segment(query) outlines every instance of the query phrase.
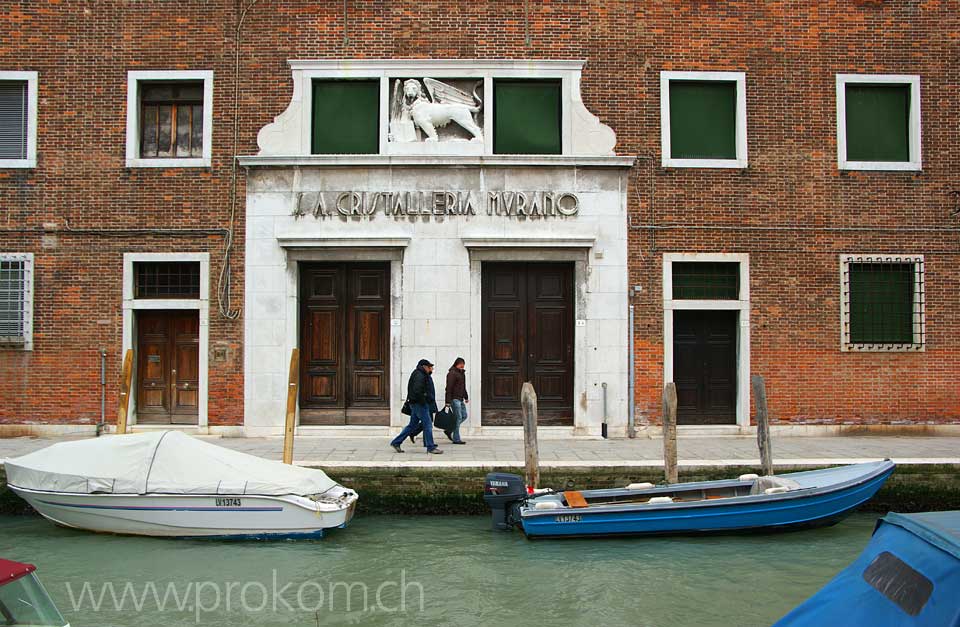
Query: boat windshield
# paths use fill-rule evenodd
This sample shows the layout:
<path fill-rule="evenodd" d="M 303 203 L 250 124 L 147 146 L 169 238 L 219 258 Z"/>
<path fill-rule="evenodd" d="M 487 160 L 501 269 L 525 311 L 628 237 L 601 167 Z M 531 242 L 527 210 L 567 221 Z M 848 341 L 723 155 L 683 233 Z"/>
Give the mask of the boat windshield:
<path fill-rule="evenodd" d="M 66 622 L 33 572 L 0 587 L 0 626 L 35 627 L 64 627 Z"/>

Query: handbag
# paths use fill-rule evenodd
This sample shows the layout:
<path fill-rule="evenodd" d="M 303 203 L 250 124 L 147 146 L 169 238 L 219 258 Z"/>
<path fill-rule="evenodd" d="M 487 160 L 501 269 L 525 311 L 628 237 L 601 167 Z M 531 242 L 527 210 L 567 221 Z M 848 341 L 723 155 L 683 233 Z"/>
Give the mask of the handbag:
<path fill-rule="evenodd" d="M 401 413 L 404 415 L 410 416 L 412 413 L 409 400 L 405 400 L 405 401 L 401 409 Z"/>
<path fill-rule="evenodd" d="M 456 416 L 446 408 L 443 409 L 435 414 L 433 423 L 435 427 L 445 431 L 451 431 L 455 429 L 457 424 Z"/>

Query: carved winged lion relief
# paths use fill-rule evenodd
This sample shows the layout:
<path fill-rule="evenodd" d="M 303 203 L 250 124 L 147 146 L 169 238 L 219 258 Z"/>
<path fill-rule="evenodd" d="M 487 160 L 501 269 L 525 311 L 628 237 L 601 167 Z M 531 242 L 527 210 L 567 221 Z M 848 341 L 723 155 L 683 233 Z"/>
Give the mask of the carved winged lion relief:
<path fill-rule="evenodd" d="M 442 128 L 453 122 L 470 134 L 470 141 L 483 142 L 483 131 L 477 121 L 477 115 L 482 109 L 482 100 L 479 94 L 482 87 L 482 80 L 475 83 L 472 94 L 460 88 L 431 78 L 411 79 L 405 80 L 395 79 L 391 101 L 389 140 L 393 142 L 421 142 L 421 131 L 427 142 L 436 142 L 440 140 L 437 129 Z M 444 140 L 456 141 L 457 137 L 448 137 Z"/>

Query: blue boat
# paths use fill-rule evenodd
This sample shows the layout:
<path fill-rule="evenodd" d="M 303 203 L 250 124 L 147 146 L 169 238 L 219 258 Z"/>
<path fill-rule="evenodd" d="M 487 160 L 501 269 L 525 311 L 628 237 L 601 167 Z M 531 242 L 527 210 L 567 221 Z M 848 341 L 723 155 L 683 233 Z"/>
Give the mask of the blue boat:
<path fill-rule="evenodd" d="M 931 627 L 960 627 L 960 511 L 912 514 L 890 513 L 878 522 L 870 543 L 857 559 L 819 591 L 776 623 L 775 627 L 808 627 L 827 625 L 869 625 L 873 627 L 900 626 Z"/>
<path fill-rule="evenodd" d="M 484 498 L 492 510 L 494 528 L 506 530 L 518 525 L 529 538 L 558 537 L 720 533 L 786 530 L 830 525 L 837 522 L 874 496 L 894 470 L 894 462 L 886 460 L 825 469 L 768 476 L 742 475 L 736 479 L 659 485 L 633 484 L 624 488 L 580 491 L 540 491 L 529 494 L 522 477 L 504 473 L 489 473 L 485 480 Z"/>

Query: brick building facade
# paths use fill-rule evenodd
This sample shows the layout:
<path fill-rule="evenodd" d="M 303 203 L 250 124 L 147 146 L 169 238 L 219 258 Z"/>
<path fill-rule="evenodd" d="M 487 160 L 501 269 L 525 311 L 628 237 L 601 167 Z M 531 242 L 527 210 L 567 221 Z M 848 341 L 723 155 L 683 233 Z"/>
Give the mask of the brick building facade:
<path fill-rule="evenodd" d="M 466 351 L 476 399 L 493 377 L 480 336 L 488 302 L 480 268 L 495 261 L 569 264 L 569 332 L 579 338 L 557 398 L 558 434 L 599 434 L 605 388 L 612 435 L 623 435 L 627 425 L 626 303 L 633 303 L 636 425 L 657 424 L 663 380 L 678 381 L 682 423 L 749 425 L 749 376 L 764 375 L 773 420 L 787 424 L 951 424 L 960 417 L 957 292 L 960 113 L 960 2 L 939 2 L 349 2 L 176 0 L 163 2 L 7 2 L 0 10 L 0 100 L 25 121 L 23 154 L 0 159 L 0 262 L 20 294 L 21 323 L 0 346 L 0 431 L 89 429 L 100 420 L 103 393 L 108 424 L 116 418 L 117 382 L 125 348 L 138 350 L 135 413 L 159 384 L 157 423 L 178 422 L 248 433 L 276 433 L 290 347 L 303 345 L 305 271 L 363 279 L 381 262 L 392 308 L 382 316 L 384 353 L 375 392 L 389 415 L 380 421 L 377 400 L 351 408 L 319 399 L 313 429 L 381 433 L 398 426 L 398 397 L 415 352 L 422 349 L 444 369 L 455 353 Z M 318 134 L 292 121 L 291 105 L 309 122 L 310 100 L 297 103 L 296 74 L 318 94 L 317 80 L 377 80 L 382 105 L 402 78 L 438 78 L 469 93 L 474 80 L 485 107 L 509 81 L 557 81 L 561 125 L 555 155 L 509 159 L 493 140 L 499 121 L 485 119 L 486 143 L 440 141 L 432 153 L 394 145 L 387 111 L 380 109 L 380 143 L 370 158 L 325 158 L 292 140 Z M 414 219 L 366 221 L 293 215 L 330 193 L 423 190 L 472 191 L 475 179 L 509 194 L 547 189 L 579 195 L 580 217 L 483 230 L 481 218 Z M 683 153 L 703 139 L 674 118 L 713 99 L 730 105 L 730 135 L 717 139 L 718 157 Z M 168 162 L 144 134 L 144 115 L 168 115 L 180 110 L 180 162 Z M 872 153 L 856 107 L 897 119 L 896 102 L 904 103 L 903 134 Z M 416 276 L 434 265 L 421 242 L 464 260 L 448 291 Z M 198 288 L 183 294 L 150 294 L 149 278 L 196 268 Z M 429 322 L 450 313 L 445 308 L 468 309 L 445 339 Z M 160 113 L 152 114 L 149 86 L 196 86 L 196 94 L 158 93 Z M 488 403 L 470 429 L 510 423 Z M 616 133 L 615 156 L 603 150 L 604 126 Z M 174 373 L 179 358 L 196 364 L 196 377 Z M 374 377 L 355 364 L 337 376 Z M 279 275 L 261 271 L 274 254 Z M 314 396 L 332 399 L 318 377 Z M 528 266 L 518 280 L 542 281 Z M 101 386 L 101 350 L 105 351 L 106 387 Z M 623 276 L 614 268 L 623 241 Z"/>

